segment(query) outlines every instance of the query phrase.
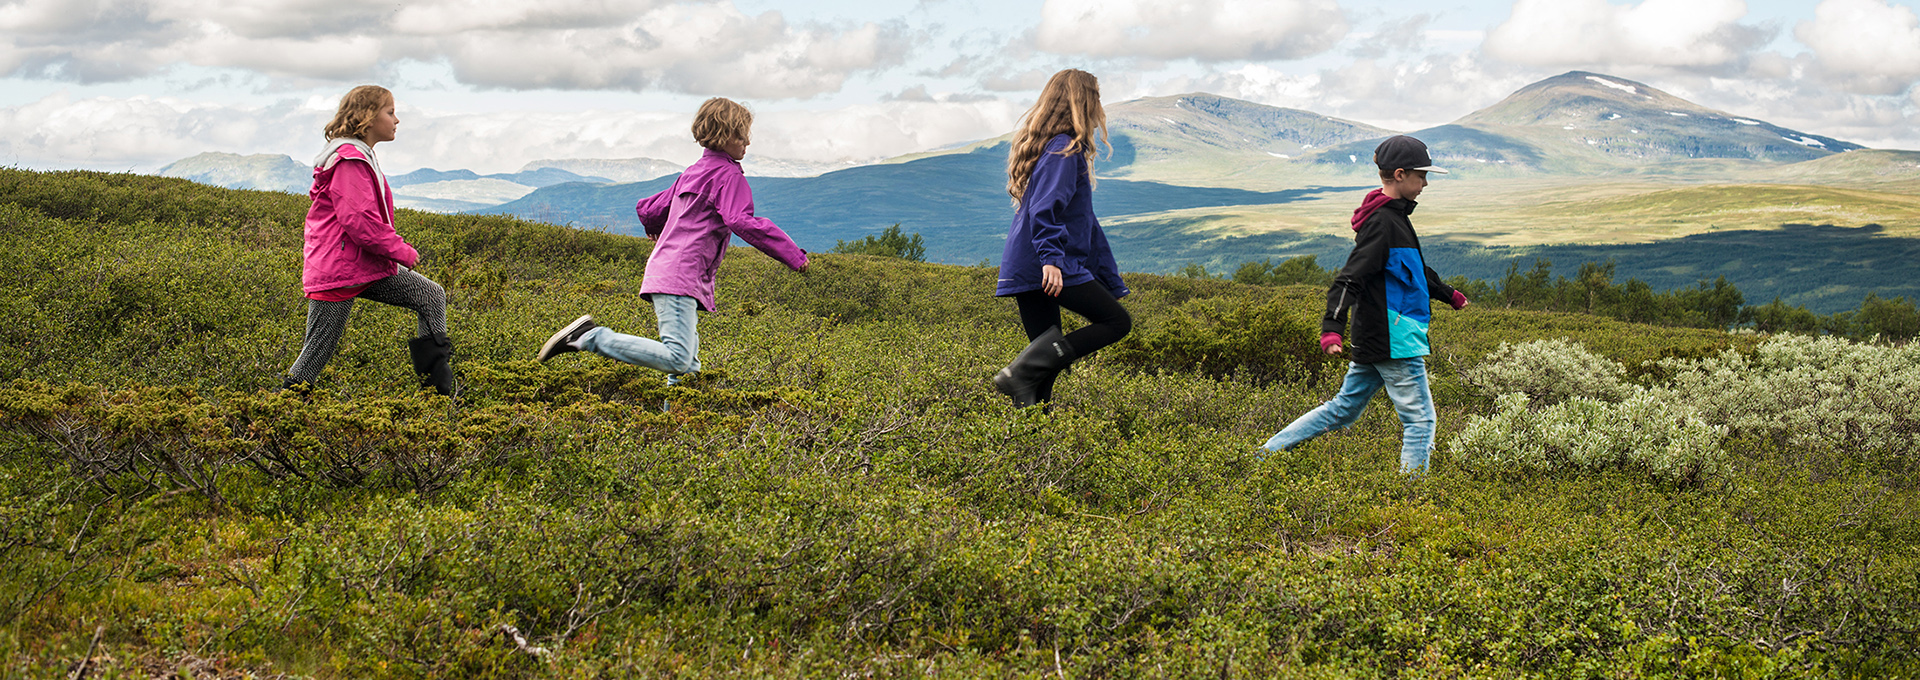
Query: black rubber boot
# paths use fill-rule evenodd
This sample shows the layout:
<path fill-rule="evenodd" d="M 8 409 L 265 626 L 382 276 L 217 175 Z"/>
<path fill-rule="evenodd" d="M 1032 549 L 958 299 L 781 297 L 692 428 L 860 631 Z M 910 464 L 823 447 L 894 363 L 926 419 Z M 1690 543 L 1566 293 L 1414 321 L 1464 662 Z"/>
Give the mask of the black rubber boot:
<path fill-rule="evenodd" d="M 1039 400 L 1039 390 L 1077 358 L 1077 354 L 1057 327 L 1052 327 L 1026 347 L 1014 361 L 996 374 L 993 380 L 997 390 L 1011 398 L 1017 407 L 1031 406 Z"/>
<path fill-rule="evenodd" d="M 415 338 L 408 341 L 411 358 L 415 372 L 423 376 L 422 386 L 431 386 L 441 395 L 452 396 L 454 389 L 454 381 L 449 362 L 452 353 L 449 339 L 442 333 L 435 333 L 431 335 Z"/>

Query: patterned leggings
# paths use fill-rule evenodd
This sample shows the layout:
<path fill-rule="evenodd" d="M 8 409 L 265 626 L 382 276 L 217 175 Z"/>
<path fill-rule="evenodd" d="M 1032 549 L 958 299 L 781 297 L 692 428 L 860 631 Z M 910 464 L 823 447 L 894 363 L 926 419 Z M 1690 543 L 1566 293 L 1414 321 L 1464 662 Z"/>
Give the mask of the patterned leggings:
<path fill-rule="evenodd" d="M 445 291 L 440 285 L 404 267 L 399 267 L 396 274 L 372 283 L 357 297 L 413 310 L 418 314 L 417 337 L 447 333 Z M 288 369 L 288 375 L 294 382 L 313 382 L 336 353 L 338 342 L 345 331 L 354 300 L 341 301 L 309 300 L 304 346 L 293 366 Z"/>

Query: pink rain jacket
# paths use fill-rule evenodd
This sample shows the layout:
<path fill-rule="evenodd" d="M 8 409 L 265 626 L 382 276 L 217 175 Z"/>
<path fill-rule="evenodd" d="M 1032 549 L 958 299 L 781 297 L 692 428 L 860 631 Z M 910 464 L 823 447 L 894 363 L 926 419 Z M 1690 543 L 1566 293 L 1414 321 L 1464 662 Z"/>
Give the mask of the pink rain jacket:
<path fill-rule="evenodd" d="M 337 147 L 337 159 L 329 164 L 327 153 L 316 163 L 314 180 L 310 193 L 313 202 L 305 221 L 303 262 L 303 291 L 311 293 L 367 284 L 397 273 L 397 266 L 414 267 L 420 254 L 395 232 L 391 191 L 371 160 L 356 144 L 343 144 Z"/>
<path fill-rule="evenodd" d="M 654 293 L 693 296 L 701 310 L 713 311 L 715 278 L 731 237 L 735 236 L 796 271 L 807 264 L 808 256 L 787 234 L 769 220 L 755 216 L 751 192 L 739 163 L 723 152 L 708 149 L 696 163 L 686 169 L 668 189 L 638 202 L 635 210 L 648 236 L 657 242 L 648 261 L 640 292 L 644 298 Z"/>

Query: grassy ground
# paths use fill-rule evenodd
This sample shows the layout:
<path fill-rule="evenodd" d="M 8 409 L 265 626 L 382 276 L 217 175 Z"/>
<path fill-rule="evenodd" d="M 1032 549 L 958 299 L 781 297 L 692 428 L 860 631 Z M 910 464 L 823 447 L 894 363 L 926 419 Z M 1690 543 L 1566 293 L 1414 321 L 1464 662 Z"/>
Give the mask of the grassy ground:
<path fill-rule="evenodd" d="M 1640 326 L 1575 315 L 1483 309 L 1437 313 L 1433 367 L 1442 441 L 1431 476 L 1411 481 L 1394 473 L 1400 427 L 1388 409 L 1289 453 L 1264 457 L 1257 443 L 1329 395 L 1343 367 L 1310 353 L 1321 291 L 1133 275 L 1134 338 L 1076 367 L 1051 413 L 1011 410 L 986 381 L 1022 344 L 1011 303 L 990 297 L 992 270 L 823 254 L 803 276 L 750 251 L 733 251 L 723 269 L 719 312 L 701 318 L 705 378 L 671 389 L 652 373 L 577 354 L 538 366 L 529 357 L 552 329 L 583 312 L 626 332 L 650 333 L 652 316 L 637 298 L 646 242 L 505 219 L 402 214 L 401 231 L 426 254 L 420 270 L 448 287 L 463 396 L 452 400 L 414 392 L 403 348 L 413 322 L 395 309 L 364 303 L 312 402 L 261 392 L 298 352 L 303 310 L 297 291 L 300 199 L 133 176 L 0 171 L 0 381 L 0 675 L 15 677 L 269 676 L 358 677 L 982 677 L 1867 677 L 1920 673 L 1920 505 L 1913 485 L 1866 459 L 1755 437 L 1728 440 L 1729 473 L 1689 487 L 1660 483 L 1638 471 L 1470 473 L 1445 442 L 1492 403 L 1458 376 L 1501 343 L 1569 336 L 1631 367 L 1636 380 L 1660 379 L 1652 359 L 1752 350 L 1754 337 Z"/>

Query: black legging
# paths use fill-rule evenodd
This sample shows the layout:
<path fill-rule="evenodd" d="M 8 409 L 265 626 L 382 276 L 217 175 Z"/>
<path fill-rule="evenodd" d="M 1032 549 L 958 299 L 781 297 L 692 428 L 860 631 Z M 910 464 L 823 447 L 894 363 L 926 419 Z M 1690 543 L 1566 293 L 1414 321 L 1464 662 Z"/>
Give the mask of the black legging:
<path fill-rule="evenodd" d="M 1015 294 L 1022 323 L 1030 340 L 1037 338 L 1048 329 L 1061 324 L 1060 308 L 1065 308 L 1087 319 L 1089 324 L 1067 335 L 1066 339 L 1078 356 L 1083 358 L 1102 348 L 1120 340 L 1130 332 L 1132 320 L 1129 314 L 1105 287 L 1095 281 L 1064 288 L 1057 298 L 1039 290 Z"/>

